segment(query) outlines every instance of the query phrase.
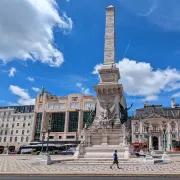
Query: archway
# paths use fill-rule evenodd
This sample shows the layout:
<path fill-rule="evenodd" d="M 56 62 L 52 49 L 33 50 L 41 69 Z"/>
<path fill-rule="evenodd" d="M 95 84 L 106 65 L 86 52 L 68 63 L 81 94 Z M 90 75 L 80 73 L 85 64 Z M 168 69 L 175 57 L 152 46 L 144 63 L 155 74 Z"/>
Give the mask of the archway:
<path fill-rule="evenodd" d="M 158 137 L 154 136 L 152 139 L 152 143 L 154 150 L 158 150 L 159 149 L 158 144 Z"/>

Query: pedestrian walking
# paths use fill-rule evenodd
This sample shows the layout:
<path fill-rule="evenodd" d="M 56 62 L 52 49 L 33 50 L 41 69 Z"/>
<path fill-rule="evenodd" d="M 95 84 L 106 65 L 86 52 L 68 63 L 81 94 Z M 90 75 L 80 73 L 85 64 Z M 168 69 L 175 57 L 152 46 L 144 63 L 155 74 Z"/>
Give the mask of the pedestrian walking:
<path fill-rule="evenodd" d="M 109 167 L 112 169 L 112 167 L 115 163 L 116 164 L 118 169 L 120 169 L 118 161 L 117 150 L 115 150 L 114 155 L 112 156 L 114 156 L 113 160 L 113 164 Z"/>

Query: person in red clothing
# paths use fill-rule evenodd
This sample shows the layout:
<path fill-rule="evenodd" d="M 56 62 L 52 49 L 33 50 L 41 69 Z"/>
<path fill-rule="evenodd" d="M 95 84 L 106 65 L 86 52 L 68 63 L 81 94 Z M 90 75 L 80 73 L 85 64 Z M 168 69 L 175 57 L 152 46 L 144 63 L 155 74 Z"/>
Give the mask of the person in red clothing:
<path fill-rule="evenodd" d="M 112 169 L 112 166 L 115 164 L 117 164 L 117 168 L 120 169 L 118 161 L 117 151 L 116 149 L 113 156 L 114 156 L 113 164 L 109 167 Z"/>

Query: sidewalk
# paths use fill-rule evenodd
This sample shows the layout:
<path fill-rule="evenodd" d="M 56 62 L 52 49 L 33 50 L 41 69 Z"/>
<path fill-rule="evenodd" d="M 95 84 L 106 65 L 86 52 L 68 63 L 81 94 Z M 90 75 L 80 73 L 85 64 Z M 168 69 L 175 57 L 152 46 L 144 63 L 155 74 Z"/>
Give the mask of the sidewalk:
<path fill-rule="evenodd" d="M 112 175 L 121 176 L 140 176 L 145 175 L 143 176 L 166 175 L 180 175 L 180 158 L 174 158 L 172 163 L 168 164 L 149 165 L 139 164 L 120 164 L 121 169 L 117 169 L 114 165 L 114 169 L 110 169 L 109 164 L 68 164 L 68 162 L 58 163 L 46 166 L 44 165 L 40 165 L 39 163 L 35 163 L 35 158 L 38 156 L 0 156 L 0 175 L 49 175 L 53 176 L 54 175 L 66 175 L 70 176 L 75 175 L 102 175 L 107 176 L 109 175 L 114 176 Z M 53 160 L 57 160 L 58 157 L 54 158 L 55 156 L 52 157 Z"/>

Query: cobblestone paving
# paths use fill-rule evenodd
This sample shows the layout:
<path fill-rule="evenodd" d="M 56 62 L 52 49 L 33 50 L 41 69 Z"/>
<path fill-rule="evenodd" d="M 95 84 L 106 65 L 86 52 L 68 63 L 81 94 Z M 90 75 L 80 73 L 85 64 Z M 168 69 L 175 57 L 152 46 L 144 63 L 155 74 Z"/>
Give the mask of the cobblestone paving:
<path fill-rule="evenodd" d="M 85 164 L 62 164 L 57 164 L 47 165 L 49 166 L 39 164 L 36 160 L 36 156 L 32 157 L 33 156 L 0 156 L 0 174 L 3 173 L 15 173 L 42 174 L 143 174 L 141 173 L 148 174 L 154 174 L 175 173 L 179 173 L 180 175 L 180 159 L 175 158 L 172 163 L 168 164 L 149 165 L 139 164 L 134 165 L 132 164 L 120 164 L 121 169 L 117 169 L 115 165 L 111 170 L 108 164 L 100 164 L 96 165 L 90 164 L 89 165 Z"/>

